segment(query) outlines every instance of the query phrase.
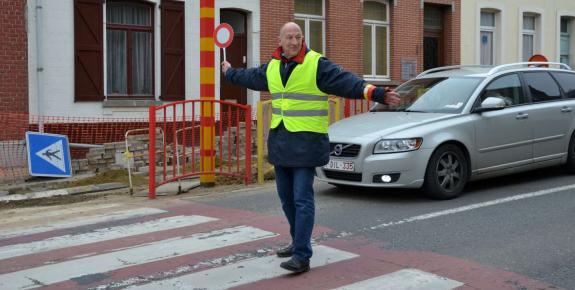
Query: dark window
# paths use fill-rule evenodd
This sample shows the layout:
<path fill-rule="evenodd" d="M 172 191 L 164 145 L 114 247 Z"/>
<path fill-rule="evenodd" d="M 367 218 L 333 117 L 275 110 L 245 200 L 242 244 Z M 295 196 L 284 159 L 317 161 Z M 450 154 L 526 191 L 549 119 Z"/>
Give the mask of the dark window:
<path fill-rule="evenodd" d="M 524 73 L 524 77 L 525 81 L 533 102 L 542 102 L 549 101 L 557 99 L 561 99 L 561 95 L 560 90 L 557 84 L 550 75 L 546 72 L 528 72 Z"/>
<path fill-rule="evenodd" d="M 110 1 L 106 4 L 107 26 L 107 40 L 106 44 L 107 58 L 107 95 L 113 97 L 153 97 L 153 18 L 151 5 L 129 2 L 114 2 Z"/>
<path fill-rule="evenodd" d="M 575 74 L 569 73 L 552 73 L 553 75 L 559 83 L 568 98 L 575 98 Z"/>
<path fill-rule="evenodd" d="M 482 95 L 481 100 L 482 101 L 489 97 L 493 97 L 503 99 L 507 106 L 519 105 L 526 103 L 523 93 L 521 83 L 519 78 L 517 74 L 509 74 L 501 77 L 491 82 L 486 88 Z"/>

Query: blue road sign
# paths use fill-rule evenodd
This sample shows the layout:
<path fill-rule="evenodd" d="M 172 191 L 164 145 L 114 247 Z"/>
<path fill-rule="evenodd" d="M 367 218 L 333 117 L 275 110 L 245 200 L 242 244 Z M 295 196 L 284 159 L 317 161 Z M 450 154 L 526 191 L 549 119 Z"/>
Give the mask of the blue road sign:
<path fill-rule="evenodd" d="M 26 132 L 26 139 L 29 173 L 33 176 L 62 177 L 71 177 L 71 163 L 68 138 L 64 135 L 60 135 L 34 132 Z"/>

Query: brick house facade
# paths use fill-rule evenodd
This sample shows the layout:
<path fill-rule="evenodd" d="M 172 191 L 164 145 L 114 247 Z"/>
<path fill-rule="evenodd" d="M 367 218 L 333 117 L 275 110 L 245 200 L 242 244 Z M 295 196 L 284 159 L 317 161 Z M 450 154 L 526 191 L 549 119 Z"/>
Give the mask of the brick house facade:
<path fill-rule="evenodd" d="M 388 51 L 386 76 L 368 80 L 377 85 L 397 85 L 423 70 L 427 50 L 423 41 L 427 34 L 427 29 L 424 24 L 428 7 L 440 12 L 439 43 L 435 42 L 439 59 L 434 66 L 460 64 L 460 42 L 461 0 L 392 0 L 346 1 L 323 0 L 323 37 L 324 54 L 344 68 L 361 76 L 365 74 L 363 61 L 364 5 L 369 2 L 384 3 L 387 10 Z M 127 111 L 133 112 L 131 116 L 145 116 L 145 106 L 136 109 L 140 114 L 134 114 L 132 109 L 106 107 L 103 75 L 105 68 L 103 62 L 97 58 L 77 55 L 83 40 L 73 35 L 92 35 L 85 30 L 73 21 L 80 19 L 75 13 L 88 13 L 88 8 L 93 8 L 101 14 L 103 2 L 98 0 L 67 0 L 44 2 L 42 11 L 47 25 L 42 24 L 40 38 L 53 49 L 45 51 L 43 76 L 45 74 L 42 102 L 43 115 L 56 116 L 72 113 L 82 116 L 100 117 L 106 115 L 122 118 Z M 152 73 L 155 85 L 151 97 L 158 101 L 168 101 L 166 87 L 179 89 L 176 94 L 182 98 L 191 99 L 199 97 L 198 75 L 199 53 L 195 51 L 196 33 L 191 30 L 199 29 L 195 13 L 198 9 L 196 1 L 163 0 L 143 1 L 161 14 L 152 27 L 156 36 L 154 57 L 160 60 Z M 0 60 L 0 111 L 27 112 L 34 114 L 38 113 L 35 43 L 35 1 L 17 0 L 5 0 L 0 3 L 0 54 L 4 56 Z M 267 62 L 277 45 L 277 35 L 282 24 L 295 18 L 297 1 L 268 0 L 264 1 L 234 1 L 220 2 L 215 0 L 216 19 L 223 8 L 246 12 L 249 30 L 245 37 L 251 47 L 247 57 L 249 66 Z M 173 76 L 170 72 L 164 73 L 162 65 L 173 67 L 160 44 L 161 27 L 166 27 L 165 23 L 159 25 L 168 2 L 181 4 L 180 12 L 186 6 L 184 16 L 186 34 L 180 33 L 182 40 L 176 43 L 185 43 L 186 54 L 185 65 L 179 72 L 180 86 L 166 85 L 164 75 Z M 90 74 L 97 77 L 86 83 L 92 85 L 100 93 L 93 98 L 82 98 L 79 89 L 91 87 L 79 81 L 88 79 L 82 77 L 80 68 L 91 69 L 96 66 L 86 64 L 95 60 L 98 64 L 97 73 Z M 261 96 L 256 93 L 249 93 L 248 102 L 253 105 Z M 99 55 L 106 51 L 100 42 Z M 48 79 L 58 79 L 58 82 L 47 82 Z M 106 31 L 99 31 L 97 35 L 103 35 Z M 73 10 L 73 7 L 88 7 L 80 9 Z M 100 26 L 94 25 L 100 30 L 106 30 Z M 180 54 L 185 53 L 182 46 Z M 74 60 L 81 63 L 69 63 Z M 98 43 L 101 39 L 93 39 Z M 78 6 L 88 4 L 93 6 Z"/>
<path fill-rule="evenodd" d="M 28 39 L 26 25 L 26 0 L 4 0 L 0 2 L 0 112 L 28 112 Z"/>
<path fill-rule="evenodd" d="M 392 1 L 378 1 L 388 4 L 390 19 L 390 57 L 389 61 L 390 71 L 390 78 L 386 81 L 373 81 L 373 83 L 383 85 L 396 85 L 404 81 L 402 77 L 402 61 L 416 65 L 416 73 L 422 72 L 424 65 L 424 10 L 431 6 L 436 7 L 442 11 L 442 44 L 443 48 L 440 65 L 454 65 L 460 63 L 460 1 L 442 0 L 427 0 L 423 1 L 415 0 Z M 326 56 L 346 69 L 359 75 L 363 75 L 362 33 L 363 17 L 363 1 L 331 1 L 325 0 L 325 20 Z M 261 63 L 268 62 L 272 51 L 277 47 L 277 35 L 282 23 L 294 20 L 294 1 L 269 0 L 271 1 L 261 1 L 262 18 L 261 23 L 261 44 L 260 49 Z"/>

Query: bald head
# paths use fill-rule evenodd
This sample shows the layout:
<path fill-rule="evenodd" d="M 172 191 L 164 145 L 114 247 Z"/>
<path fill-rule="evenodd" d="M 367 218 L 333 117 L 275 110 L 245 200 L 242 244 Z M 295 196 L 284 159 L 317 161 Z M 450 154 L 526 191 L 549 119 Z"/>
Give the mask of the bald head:
<path fill-rule="evenodd" d="M 282 48 L 285 57 L 291 58 L 297 55 L 301 49 L 303 41 L 302 31 L 298 24 L 291 22 L 286 22 L 280 30 L 279 40 L 279 44 Z"/>
<path fill-rule="evenodd" d="M 300 27 L 297 23 L 293 22 L 288 22 L 284 24 L 280 30 L 280 38 L 288 31 L 294 32 L 298 32 L 302 35 L 302 31 Z"/>

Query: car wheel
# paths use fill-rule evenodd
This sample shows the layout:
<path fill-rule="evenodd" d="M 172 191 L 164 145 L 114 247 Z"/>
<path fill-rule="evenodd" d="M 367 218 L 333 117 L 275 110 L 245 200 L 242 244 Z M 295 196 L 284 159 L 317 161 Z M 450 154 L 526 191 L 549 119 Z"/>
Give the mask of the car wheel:
<path fill-rule="evenodd" d="M 452 144 L 448 144 L 440 147 L 433 153 L 427 166 L 423 188 L 426 195 L 432 198 L 444 200 L 454 198 L 460 195 L 468 179 L 468 163 L 462 151 L 458 146 Z"/>
<path fill-rule="evenodd" d="M 575 173 L 575 133 L 573 133 L 571 137 L 571 139 L 568 148 L 567 162 L 565 166 L 567 171 L 572 174 Z"/>

